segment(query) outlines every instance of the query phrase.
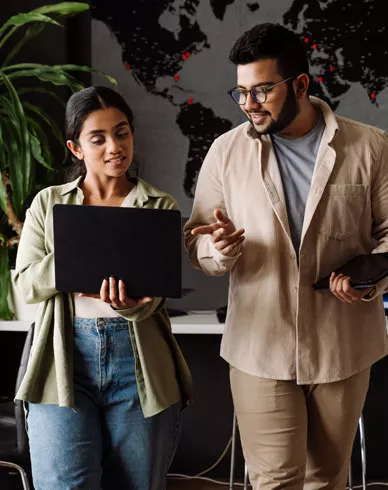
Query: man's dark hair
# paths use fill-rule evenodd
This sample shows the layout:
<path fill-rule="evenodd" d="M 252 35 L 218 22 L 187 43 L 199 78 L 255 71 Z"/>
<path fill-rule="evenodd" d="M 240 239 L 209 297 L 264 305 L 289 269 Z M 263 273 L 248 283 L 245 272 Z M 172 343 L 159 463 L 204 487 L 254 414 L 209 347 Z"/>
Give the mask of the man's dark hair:
<path fill-rule="evenodd" d="M 278 24 L 266 23 L 257 25 L 243 34 L 235 43 L 230 53 L 229 58 L 234 65 L 243 65 L 263 59 L 276 59 L 279 73 L 285 78 L 298 75 L 301 73 L 309 74 L 309 66 L 306 52 L 301 41 L 295 33 Z"/>

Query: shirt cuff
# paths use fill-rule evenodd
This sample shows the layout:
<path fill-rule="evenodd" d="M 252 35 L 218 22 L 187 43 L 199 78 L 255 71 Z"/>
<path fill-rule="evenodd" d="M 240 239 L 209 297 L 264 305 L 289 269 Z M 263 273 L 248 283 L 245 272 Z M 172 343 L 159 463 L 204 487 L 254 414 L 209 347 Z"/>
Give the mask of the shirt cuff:
<path fill-rule="evenodd" d="M 372 289 L 372 290 L 367 293 L 362 299 L 364 301 L 373 301 L 376 297 L 380 296 L 387 291 L 388 283 L 388 277 L 387 277 L 376 283 L 376 284 Z"/>

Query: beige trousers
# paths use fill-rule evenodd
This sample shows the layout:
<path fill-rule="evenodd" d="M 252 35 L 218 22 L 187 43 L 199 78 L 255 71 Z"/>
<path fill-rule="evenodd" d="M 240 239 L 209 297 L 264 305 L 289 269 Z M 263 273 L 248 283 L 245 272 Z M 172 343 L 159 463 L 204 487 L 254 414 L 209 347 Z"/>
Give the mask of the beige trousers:
<path fill-rule="evenodd" d="M 243 452 L 248 468 L 251 483 L 254 490 L 262 489 L 313 490 L 323 489 L 334 490 L 345 490 L 349 463 L 359 418 L 361 414 L 369 384 L 370 368 L 342 381 L 316 385 L 297 385 L 295 381 L 281 381 L 261 378 L 247 374 L 231 366 L 230 373 L 232 394 L 242 443 Z"/>

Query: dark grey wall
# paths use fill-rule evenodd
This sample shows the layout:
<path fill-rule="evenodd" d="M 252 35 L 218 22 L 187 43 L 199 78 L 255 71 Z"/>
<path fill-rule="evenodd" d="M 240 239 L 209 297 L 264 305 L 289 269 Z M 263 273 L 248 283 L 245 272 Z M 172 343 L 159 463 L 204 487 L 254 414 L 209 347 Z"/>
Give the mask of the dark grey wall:
<path fill-rule="evenodd" d="M 231 434 L 232 424 L 232 402 L 230 397 L 227 364 L 218 356 L 220 337 L 216 335 L 179 335 L 178 341 L 193 372 L 195 391 L 195 397 L 191 407 L 184 411 L 182 436 L 172 468 L 173 472 L 184 472 L 193 474 L 211 465 L 222 452 Z M 19 60 L 47 63 L 75 63 L 86 64 L 90 63 L 90 27 L 88 15 L 84 14 L 66 23 L 65 29 L 60 29 L 50 26 L 26 48 Z M 364 412 L 365 418 L 368 459 L 368 479 L 388 478 L 388 471 L 385 464 L 386 454 L 385 446 L 388 423 L 385 415 L 388 410 L 386 391 L 386 381 L 388 369 L 388 360 L 384 359 L 375 365 L 372 371 L 371 385 Z M 0 395 L 12 396 L 18 362 L 22 346 L 23 334 L 7 334 L 1 333 L 0 371 L 3 375 L 0 381 Z M 213 293 L 212 285 L 218 283 L 216 278 L 202 278 L 199 272 L 190 272 L 188 263 L 185 261 L 184 268 L 187 274 L 186 287 L 201 288 L 201 296 L 211 298 Z M 56 3 L 51 1 L 9 0 L 0 8 L 0 23 L 4 22 L 10 15 L 37 7 L 44 3 Z M 212 476 L 228 477 L 229 465 L 229 454 L 222 463 L 212 472 Z M 354 467 L 356 475 L 360 475 L 359 453 L 355 450 Z M 242 455 L 238 451 L 238 475 L 242 474 Z M 58 108 L 57 118 L 59 122 L 64 115 Z M 226 292 L 225 279 L 221 289 Z M 188 299 L 181 302 L 184 306 Z"/>

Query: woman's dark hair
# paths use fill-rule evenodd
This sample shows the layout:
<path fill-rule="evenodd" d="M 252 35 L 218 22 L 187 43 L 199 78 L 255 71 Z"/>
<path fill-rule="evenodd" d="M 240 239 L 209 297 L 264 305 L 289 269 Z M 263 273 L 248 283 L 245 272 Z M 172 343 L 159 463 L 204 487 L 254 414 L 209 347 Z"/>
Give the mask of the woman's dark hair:
<path fill-rule="evenodd" d="M 91 86 L 73 94 L 67 102 L 65 114 L 65 135 L 66 139 L 77 143 L 85 120 L 94 111 L 112 107 L 121 111 L 127 118 L 132 132 L 134 132 L 133 117 L 132 111 L 121 95 L 115 91 L 107 87 L 99 86 Z M 79 160 L 72 155 L 72 164 L 65 170 L 65 180 L 70 181 L 76 179 L 77 177 L 86 175 L 86 168 L 84 162 Z"/>
<path fill-rule="evenodd" d="M 296 34 L 289 30 L 278 24 L 265 23 L 257 25 L 248 31 L 247 31 L 237 40 L 231 50 L 229 57 L 233 64 L 238 65 L 242 65 L 254 62 L 263 59 L 276 59 L 279 73 L 285 78 L 298 75 L 301 73 L 309 74 L 309 66 L 306 52 L 302 43 Z"/>

